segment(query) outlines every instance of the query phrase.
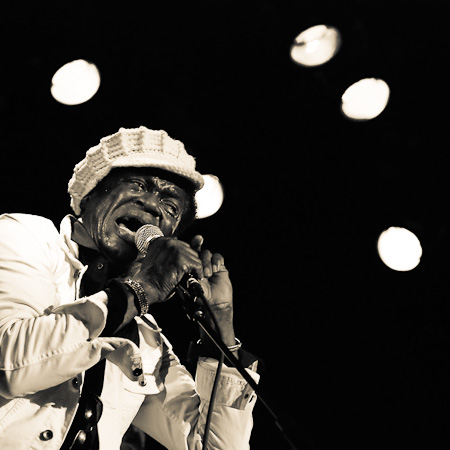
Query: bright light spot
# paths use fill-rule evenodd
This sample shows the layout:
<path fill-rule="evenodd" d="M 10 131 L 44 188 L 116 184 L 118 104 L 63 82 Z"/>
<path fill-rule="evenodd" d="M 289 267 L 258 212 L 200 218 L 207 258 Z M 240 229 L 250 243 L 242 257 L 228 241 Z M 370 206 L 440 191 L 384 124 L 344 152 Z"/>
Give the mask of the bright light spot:
<path fill-rule="evenodd" d="M 222 205 L 224 196 L 222 185 L 217 177 L 213 175 L 203 175 L 205 183 L 202 189 L 197 192 L 195 197 L 197 204 L 197 218 L 199 219 L 208 217 L 216 213 Z"/>
<path fill-rule="evenodd" d="M 349 118 L 357 120 L 368 120 L 377 117 L 385 108 L 388 102 L 390 94 L 389 86 L 383 80 L 374 78 L 366 78 L 355 83 L 346 90 L 342 96 L 342 101 L 341 105 L 342 111 Z"/>
<path fill-rule="evenodd" d="M 75 105 L 83 103 L 92 98 L 98 90 L 100 85 L 100 75 L 96 65 L 80 59 L 66 64 L 59 69 L 54 75 L 52 79 L 51 93 L 58 102 L 68 105 Z"/>
<path fill-rule="evenodd" d="M 307 29 L 298 35 L 291 47 L 290 51 L 290 55 L 293 61 L 303 66 L 317 66 L 325 63 L 331 59 L 336 54 L 340 47 L 341 41 L 340 33 L 336 28 L 323 25 L 318 25 Z"/>
<path fill-rule="evenodd" d="M 394 227 L 390 227 L 390 228 L 382 232 L 378 240 L 378 252 L 381 259 L 389 268 L 398 271 L 408 271 L 413 269 L 419 264 L 422 254 L 422 250 L 419 239 L 410 231 L 404 228 Z"/>

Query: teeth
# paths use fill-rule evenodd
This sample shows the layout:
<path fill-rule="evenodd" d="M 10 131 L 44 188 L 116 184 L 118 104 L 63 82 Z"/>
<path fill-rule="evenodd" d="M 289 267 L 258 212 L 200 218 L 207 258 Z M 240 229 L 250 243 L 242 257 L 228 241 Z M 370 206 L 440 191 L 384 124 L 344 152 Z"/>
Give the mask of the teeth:
<path fill-rule="evenodd" d="M 118 226 L 118 227 L 124 231 L 124 232 L 129 233 L 135 234 L 136 233 L 129 228 L 123 223 L 119 223 Z"/>

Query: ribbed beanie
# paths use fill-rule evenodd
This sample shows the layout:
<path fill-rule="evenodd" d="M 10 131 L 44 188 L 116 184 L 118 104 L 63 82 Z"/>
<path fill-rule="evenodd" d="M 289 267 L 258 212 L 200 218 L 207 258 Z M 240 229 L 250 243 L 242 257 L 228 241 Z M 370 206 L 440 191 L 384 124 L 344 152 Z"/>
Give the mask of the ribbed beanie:
<path fill-rule="evenodd" d="M 203 187 L 204 181 L 202 175 L 195 170 L 196 163 L 194 158 L 188 154 L 182 142 L 172 139 L 164 130 L 151 130 L 142 126 L 138 128 L 132 129 L 120 128 L 119 132 L 101 139 L 99 144 L 89 149 L 86 153 L 86 157 L 75 166 L 73 175 L 68 185 L 68 192 L 71 197 L 71 207 L 78 216 L 81 212 L 80 205 L 81 201 L 113 168 L 124 167 L 149 167 L 163 169 L 181 176 L 189 180 L 197 190 Z"/>

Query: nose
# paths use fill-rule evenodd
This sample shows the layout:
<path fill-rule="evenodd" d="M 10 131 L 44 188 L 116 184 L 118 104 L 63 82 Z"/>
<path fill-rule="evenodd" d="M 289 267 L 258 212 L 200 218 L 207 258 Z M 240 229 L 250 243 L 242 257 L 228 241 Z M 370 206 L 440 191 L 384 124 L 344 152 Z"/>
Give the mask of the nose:
<path fill-rule="evenodd" d="M 162 215 L 161 205 L 158 193 L 156 192 L 147 192 L 139 197 L 139 198 L 135 200 L 135 204 L 146 212 L 151 214 L 155 217 L 159 219 Z"/>

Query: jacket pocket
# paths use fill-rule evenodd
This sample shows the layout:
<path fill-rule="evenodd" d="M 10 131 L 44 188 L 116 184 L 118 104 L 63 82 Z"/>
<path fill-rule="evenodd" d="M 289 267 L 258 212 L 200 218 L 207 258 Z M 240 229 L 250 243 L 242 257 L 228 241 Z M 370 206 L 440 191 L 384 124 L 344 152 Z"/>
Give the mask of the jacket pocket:
<path fill-rule="evenodd" d="M 22 405 L 26 402 L 26 398 L 17 398 L 12 400 L 11 400 L 0 407 L 0 433 L 9 425 L 14 418 L 15 413 L 20 409 Z"/>
<path fill-rule="evenodd" d="M 123 385 L 125 390 L 132 393 L 136 394 L 147 395 L 157 394 L 161 392 L 163 388 L 163 383 L 156 381 L 160 378 L 155 376 L 155 371 L 150 372 L 145 370 L 146 368 L 146 363 L 144 359 L 143 364 L 143 373 L 141 376 L 137 377 L 135 381 L 131 380 L 127 376 L 123 375 Z"/>

